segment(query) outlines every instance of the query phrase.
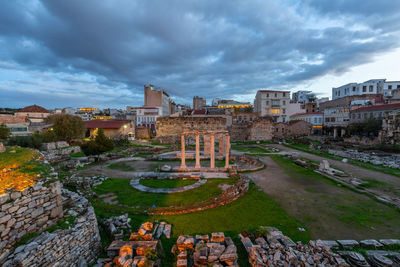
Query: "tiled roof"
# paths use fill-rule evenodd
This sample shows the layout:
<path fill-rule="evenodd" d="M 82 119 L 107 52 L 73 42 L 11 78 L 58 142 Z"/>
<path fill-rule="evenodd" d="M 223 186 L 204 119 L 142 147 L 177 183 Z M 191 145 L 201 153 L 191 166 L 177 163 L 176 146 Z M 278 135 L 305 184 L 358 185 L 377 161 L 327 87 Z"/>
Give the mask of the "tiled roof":
<path fill-rule="evenodd" d="M 204 110 L 194 110 L 193 113 L 193 115 L 205 115 L 206 113 L 206 111 Z"/>
<path fill-rule="evenodd" d="M 353 112 L 371 111 L 380 110 L 387 110 L 396 109 L 400 109 L 400 103 L 395 103 L 391 104 L 379 105 L 371 106 L 361 107 L 352 111 Z"/>
<path fill-rule="evenodd" d="M 325 114 L 322 112 L 311 112 L 309 113 L 297 113 L 290 116 L 291 117 L 299 116 L 306 115 L 322 114 Z"/>
<path fill-rule="evenodd" d="M 108 129 L 118 129 L 122 127 L 124 125 L 129 123 L 129 121 L 125 120 L 92 120 L 88 121 L 84 121 L 86 128 L 91 129 L 97 128 Z"/>
<path fill-rule="evenodd" d="M 48 110 L 40 106 L 36 105 L 30 105 L 32 106 L 28 106 L 23 108 L 19 110 L 19 112 L 23 112 L 40 113 L 51 113 Z"/>

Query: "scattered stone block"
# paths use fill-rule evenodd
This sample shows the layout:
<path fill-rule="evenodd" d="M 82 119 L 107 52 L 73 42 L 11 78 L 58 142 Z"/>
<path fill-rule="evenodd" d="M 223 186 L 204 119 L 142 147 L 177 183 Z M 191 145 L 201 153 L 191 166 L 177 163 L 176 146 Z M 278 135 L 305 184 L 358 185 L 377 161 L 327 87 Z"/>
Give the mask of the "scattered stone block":
<path fill-rule="evenodd" d="M 356 246 L 359 246 L 359 243 L 355 240 L 337 240 L 337 241 L 343 248 L 350 249 Z"/>
<path fill-rule="evenodd" d="M 374 239 L 366 239 L 368 240 L 364 240 L 360 241 L 360 245 L 365 247 L 370 246 L 372 246 L 378 248 L 384 246 L 376 240 Z"/>
<path fill-rule="evenodd" d="M 211 242 L 216 242 L 221 243 L 219 242 L 224 242 L 225 238 L 224 233 L 222 232 L 215 232 L 217 233 L 212 233 L 211 236 Z"/>
<path fill-rule="evenodd" d="M 332 240 L 321 240 L 324 244 L 325 245 L 331 249 L 334 248 L 332 249 L 337 249 L 339 248 L 339 244 L 336 241 Z"/>
<path fill-rule="evenodd" d="M 398 239 L 380 239 L 379 242 L 385 246 L 387 246 L 400 245 L 400 240 Z"/>

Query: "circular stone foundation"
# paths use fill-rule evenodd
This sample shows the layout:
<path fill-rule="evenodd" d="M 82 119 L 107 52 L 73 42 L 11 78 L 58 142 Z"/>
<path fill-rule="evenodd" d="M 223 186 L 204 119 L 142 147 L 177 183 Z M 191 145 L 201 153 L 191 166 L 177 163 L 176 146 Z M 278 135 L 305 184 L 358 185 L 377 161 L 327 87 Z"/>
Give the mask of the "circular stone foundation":
<path fill-rule="evenodd" d="M 200 187 L 200 186 L 205 184 L 208 181 L 205 179 L 201 179 L 195 183 L 193 184 L 178 188 L 154 188 L 145 186 L 141 184 L 140 183 L 140 178 L 135 178 L 130 181 L 130 185 L 134 188 L 138 190 L 143 192 L 154 193 L 159 193 L 168 194 L 184 192 L 190 190 Z"/>

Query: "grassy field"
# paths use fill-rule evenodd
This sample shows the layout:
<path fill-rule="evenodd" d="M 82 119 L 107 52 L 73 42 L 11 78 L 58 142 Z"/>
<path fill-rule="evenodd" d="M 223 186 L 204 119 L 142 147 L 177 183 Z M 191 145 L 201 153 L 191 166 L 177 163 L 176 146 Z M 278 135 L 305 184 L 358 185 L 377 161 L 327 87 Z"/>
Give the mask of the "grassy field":
<path fill-rule="evenodd" d="M 184 234 L 209 234 L 213 232 L 222 231 L 227 235 L 232 237 L 236 244 L 240 258 L 239 266 L 248 266 L 247 254 L 244 250 L 243 246 L 238 239 L 237 234 L 245 230 L 255 230 L 262 225 L 275 226 L 296 241 L 308 242 L 309 238 L 308 232 L 299 231 L 299 227 L 304 227 L 301 223 L 291 217 L 271 198 L 258 189 L 254 184 L 251 184 L 248 192 L 241 198 L 227 205 L 213 209 L 181 215 L 162 216 L 130 215 L 132 225 L 133 229 L 137 229 L 142 222 L 149 221 L 162 220 L 172 224 L 172 237 L 170 240 L 162 239 L 164 251 L 164 256 L 162 266 L 172 266 L 174 260 L 170 251 L 178 236 Z M 94 204 L 96 213 L 100 218 L 115 215 L 119 215 L 119 213 L 110 213 L 100 209 Z"/>
<path fill-rule="evenodd" d="M 98 194 L 104 194 L 112 192 L 118 196 L 119 203 L 123 205 L 134 206 L 152 207 L 153 205 L 157 206 L 183 206 L 192 204 L 197 202 L 204 201 L 217 196 L 222 192 L 217 186 L 221 184 L 231 184 L 235 182 L 235 179 L 209 179 L 207 183 L 195 189 L 184 192 L 173 194 L 156 194 L 143 192 L 133 188 L 129 185 L 130 179 L 108 179 L 93 190 Z M 162 183 L 163 179 L 158 181 Z"/>
<path fill-rule="evenodd" d="M 39 154 L 33 150 L 26 148 L 15 147 L 7 149 L 5 153 L 0 153 L 0 194 L 6 189 L 14 188 L 17 190 L 21 191 L 30 186 L 34 184 L 37 177 L 42 174 L 46 174 L 50 172 L 50 167 L 38 161 Z M 2 169 L 9 170 L 5 172 L 1 171 Z"/>
<path fill-rule="evenodd" d="M 287 212 L 304 223 L 311 232 L 314 238 L 338 238 L 347 236 L 349 238 L 369 238 L 400 237 L 400 212 L 393 207 L 381 203 L 365 195 L 356 192 L 321 175 L 294 164 L 292 161 L 281 156 L 272 156 L 273 160 L 279 165 L 290 178 L 288 181 L 280 181 L 285 187 L 296 188 L 296 192 L 288 194 L 283 190 L 278 193 L 271 193 L 275 200 L 287 209 Z M 374 181 L 370 181 L 372 186 L 377 186 Z"/>
<path fill-rule="evenodd" d="M 193 179 L 184 180 L 180 179 L 142 179 L 141 178 L 140 183 L 141 184 L 148 187 L 157 188 L 178 188 L 193 184 L 197 182 L 197 180 Z"/>
<path fill-rule="evenodd" d="M 400 177 L 400 169 L 398 169 L 382 166 L 384 165 L 377 165 L 371 164 L 348 158 L 348 163 L 357 166 L 375 171 L 376 171 L 395 176 Z M 309 149 L 309 145 L 295 144 L 284 144 L 284 146 L 312 154 L 316 155 L 335 160 L 337 160 L 342 161 L 343 157 L 332 155 L 325 151 L 311 150 Z"/>

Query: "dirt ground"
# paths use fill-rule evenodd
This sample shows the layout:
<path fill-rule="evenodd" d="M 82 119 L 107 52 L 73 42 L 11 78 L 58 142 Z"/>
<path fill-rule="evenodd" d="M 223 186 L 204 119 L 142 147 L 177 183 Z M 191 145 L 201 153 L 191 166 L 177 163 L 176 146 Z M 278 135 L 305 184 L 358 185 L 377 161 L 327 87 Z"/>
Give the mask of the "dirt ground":
<path fill-rule="evenodd" d="M 291 173 L 290 174 L 269 157 L 265 157 L 261 160 L 269 166 L 263 170 L 246 175 L 253 180 L 264 192 L 274 198 L 289 214 L 302 222 L 310 232 L 312 238 L 333 239 L 342 239 L 391 238 L 400 237 L 400 214 L 389 207 L 375 201 L 366 196 L 324 181 L 323 178 L 309 178 Z M 353 218 L 357 218 L 359 222 L 355 223 Z"/>

